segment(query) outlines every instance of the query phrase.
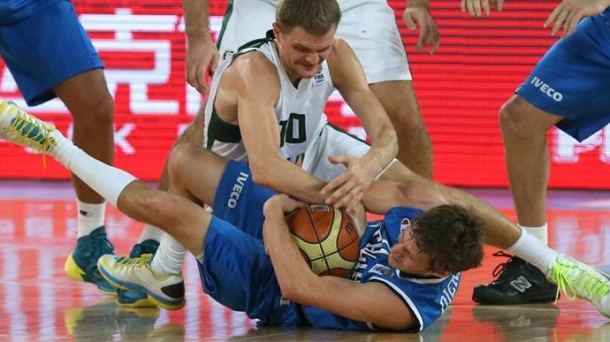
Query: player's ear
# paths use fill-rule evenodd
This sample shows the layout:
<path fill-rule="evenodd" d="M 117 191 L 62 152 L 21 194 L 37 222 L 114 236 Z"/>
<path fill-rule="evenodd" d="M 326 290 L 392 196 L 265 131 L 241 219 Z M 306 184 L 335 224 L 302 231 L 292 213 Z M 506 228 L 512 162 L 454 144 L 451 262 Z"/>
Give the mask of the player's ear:
<path fill-rule="evenodd" d="M 275 21 L 272 25 L 273 33 L 276 40 L 280 40 L 282 39 L 281 34 L 281 29 L 280 25 L 276 22 Z"/>

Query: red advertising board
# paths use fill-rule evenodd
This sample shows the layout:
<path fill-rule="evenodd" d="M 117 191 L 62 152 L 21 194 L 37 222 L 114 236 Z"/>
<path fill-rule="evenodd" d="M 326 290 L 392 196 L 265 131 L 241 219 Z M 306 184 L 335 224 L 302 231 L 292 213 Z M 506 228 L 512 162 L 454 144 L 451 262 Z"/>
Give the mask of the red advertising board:
<path fill-rule="evenodd" d="M 434 179 L 447 184 L 466 186 L 503 187 L 507 185 L 502 143 L 498 123 L 498 109 L 525 78 L 540 57 L 556 39 L 542 25 L 556 2 L 508 1 L 503 12 L 494 12 L 490 17 L 474 18 L 460 11 L 460 1 L 432 1 L 431 10 L 441 30 L 441 47 L 435 55 L 414 50 L 417 34 L 406 29 L 401 20 L 405 0 L 389 1 L 395 9 L 409 58 L 419 103 L 434 144 L 435 162 Z M 198 93 L 185 82 L 185 44 L 182 8 L 179 0 L 142 0 L 137 2 L 120 0 L 73 0 L 80 18 L 103 59 L 109 88 L 116 101 L 115 129 L 116 165 L 146 180 L 156 180 L 167 155 L 179 133 L 193 118 L 202 99 Z M 610 189 L 610 140 L 607 144 L 604 129 L 583 143 L 579 143 L 554 129 L 549 134 L 552 167 L 551 186 L 557 188 Z M 8 143 L 0 141 L 0 178 L 32 179 L 67 179 L 69 174 L 48 157 L 45 169 L 40 156 Z M 71 118 L 59 100 L 27 110 L 54 124 L 64 133 L 70 135 Z M 331 98 L 326 109 L 329 119 L 357 135 L 363 131 L 350 110 L 339 98 Z M 24 106 L 13 78 L 0 59 L 0 98 L 11 99 Z M 227 0 L 211 0 L 211 29 L 214 36 L 219 32 Z"/>

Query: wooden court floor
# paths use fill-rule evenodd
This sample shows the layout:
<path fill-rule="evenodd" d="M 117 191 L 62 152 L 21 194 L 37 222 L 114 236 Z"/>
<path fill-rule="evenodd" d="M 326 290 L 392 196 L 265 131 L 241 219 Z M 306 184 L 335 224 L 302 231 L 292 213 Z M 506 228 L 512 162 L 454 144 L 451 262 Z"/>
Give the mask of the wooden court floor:
<path fill-rule="evenodd" d="M 183 310 L 171 312 L 160 310 L 129 310 L 118 308 L 113 299 L 98 293 L 94 286 L 69 280 L 63 273 L 63 264 L 75 241 L 76 236 L 73 193 L 68 183 L 1 181 L 0 187 L 0 341 L 463 341 L 610 341 L 610 322 L 585 301 L 569 301 L 564 295 L 556 305 L 478 306 L 470 300 L 473 285 L 490 281 L 493 269 L 500 260 L 490 255 L 497 250 L 488 247 L 483 267 L 465 273 L 460 289 L 452 306 L 440 321 L 421 334 L 361 333 L 304 329 L 297 330 L 257 329 L 255 323 L 242 314 L 228 311 L 203 294 L 194 260 L 188 259 L 184 270 L 187 292 L 187 303 Z M 553 247 L 592 264 L 601 266 L 610 264 L 610 192 L 569 192 L 550 193 L 549 223 L 552 228 L 550 240 Z M 110 207 L 107 211 L 108 232 L 118 254 L 127 254 L 143 226 Z M 509 195 L 505 190 L 470 190 L 473 194 L 489 201 L 510 217 L 515 217 Z"/>

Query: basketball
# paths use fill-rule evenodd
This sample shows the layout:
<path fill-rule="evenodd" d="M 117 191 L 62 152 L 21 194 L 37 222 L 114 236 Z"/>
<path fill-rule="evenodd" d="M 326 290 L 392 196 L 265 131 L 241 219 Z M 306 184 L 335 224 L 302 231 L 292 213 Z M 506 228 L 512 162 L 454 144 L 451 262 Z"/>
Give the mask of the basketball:
<path fill-rule="evenodd" d="M 359 257 L 359 249 L 360 239 L 357 231 L 350 217 L 339 210 L 326 205 L 310 205 L 294 212 L 287 219 L 292 237 L 313 272 L 319 275 L 329 275 L 345 277 L 350 273 Z"/>

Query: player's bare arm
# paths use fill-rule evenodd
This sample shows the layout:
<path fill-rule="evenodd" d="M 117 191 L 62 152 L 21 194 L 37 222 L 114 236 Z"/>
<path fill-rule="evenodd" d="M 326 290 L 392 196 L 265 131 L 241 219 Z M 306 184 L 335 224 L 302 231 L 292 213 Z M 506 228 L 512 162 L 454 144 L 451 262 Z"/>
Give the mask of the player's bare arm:
<path fill-rule="evenodd" d="M 504 0 L 461 0 L 461 8 L 462 12 L 468 11 L 471 16 L 480 17 L 483 12 L 486 16 L 490 15 L 490 9 L 495 7 L 497 11 L 502 11 L 504 6 Z"/>
<path fill-rule="evenodd" d="M 348 44 L 342 40 L 338 39 L 327 61 L 333 82 L 343 97 L 359 118 L 371 140 L 371 148 L 366 154 L 359 158 L 351 156 L 335 156 L 331 161 L 343 164 L 347 167 L 347 171 L 332 181 L 323 189 L 323 193 L 328 195 L 326 202 L 336 207 L 346 208 L 349 212 L 358 203 L 373 180 L 395 157 L 398 149 L 396 134 L 390 120 L 382 106 L 368 86 L 362 67 Z"/>
<path fill-rule="evenodd" d="M 424 210 L 428 210 L 434 207 L 445 204 L 449 204 L 450 201 L 436 188 L 420 183 L 405 184 L 392 181 L 380 180 L 373 183 L 363 198 L 363 203 L 367 211 L 373 213 L 383 215 L 393 208 L 399 206 L 415 207 Z"/>
<path fill-rule="evenodd" d="M 183 7 L 185 22 L 185 28 L 187 40 L 186 73 L 187 82 L 198 91 L 203 94 L 207 92 L 206 75 L 215 71 L 219 59 L 217 47 L 211 38 L 208 26 L 209 16 L 208 11 L 209 7 L 208 0 L 183 0 Z"/>
<path fill-rule="evenodd" d="M 275 114 L 274 107 L 279 97 L 280 91 L 280 83 L 276 68 L 263 54 L 256 52 L 251 52 L 237 58 L 233 64 L 224 74 L 220 86 L 224 88 L 226 82 L 228 95 L 218 92 L 223 98 L 217 98 L 215 102 L 219 114 L 223 120 L 239 125 L 242 137 L 248 156 L 249 165 L 252 172 L 254 181 L 275 191 L 285 193 L 307 203 L 321 203 L 325 200 L 321 193 L 324 183 L 296 165 L 289 162 L 279 153 L 280 141 L 279 125 Z M 231 117 L 225 119 L 222 109 L 228 102 L 229 108 L 232 100 L 235 104 L 237 122 L 231 121 Z"/>
<path fill-rule="evenodd" d="M 265 203 L 264 209 L 265 219 L 263 231 L 265 245 L 270 257 L 284 298 L 305 305 L 314 306 L 341 316 L 360 321 L 372 323 L 376 326 L 388 329 L 406 329 L 414 326 L 417 322 L 404 302 L 391 290 L 383 284 L 374 282 L 361 284 L 344 278 L 329 276 L 318 276 L 312 273 L 289 234 L 289 229 L 284 218 L 285 208 L 284 199 L 273 197 Z"/>
<path fill-rule="evenodd" d="M 416 48 L 419 52 L 430 45 L 430 53 L 435 53 L 440 44 L 440 36 L 437 25 L 429 10 L 429 0 L 407 0 L 407 7 L 403 15 L 403 21 L 409 30 L 414 31 L 419 27 L 419 36 Z"/>
<path fill-rule="evenodd" d="M 559 30 L 562 30 L 564 37 L 570 34 L 575 29 L 577 25 L 582 19 L 600 14 L 608 7 L 610 6 L 610 0 L 563 0 L 553 11 L 545 22 L 544 27 L 548 28 L 552 26 L 551 36 L 555 36 Z"/>

